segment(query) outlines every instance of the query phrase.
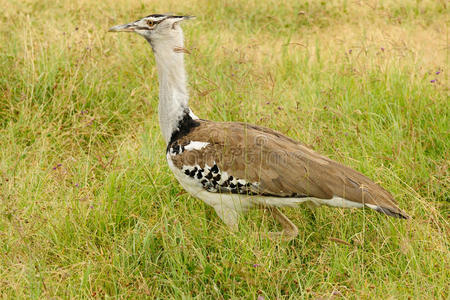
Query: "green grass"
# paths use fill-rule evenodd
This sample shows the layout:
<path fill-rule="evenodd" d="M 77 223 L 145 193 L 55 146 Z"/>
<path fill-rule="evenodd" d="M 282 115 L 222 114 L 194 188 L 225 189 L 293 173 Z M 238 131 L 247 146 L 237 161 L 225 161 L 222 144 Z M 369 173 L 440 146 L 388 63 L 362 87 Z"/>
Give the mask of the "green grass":
<path fill-rule="evenodd" d="M 332 298 L 449 299 L 449 177 L 448 32 L 448 4 L 444 1 L 272 1 L 144 1 L 1 1 L 0 36 L 0 294 L 5 298 L 170 298 L 255 299 L 261 294 L 265 299 Z M 198 16 L 196 20 L 184 23 L 187 47 L 193 52 L 186 57 L 193 110 L 201 117 L 220 121 L 245 121 L 273 128 L 310 145 L 315 150 L 359 170 L 392 192 L 402 208 L 414 217 L 409 221 L 396 220 L 370 211 L 322 208 L 312 211 L 305 208 L 283 210 L 300 228 L 300 236 L 290 243 L 259 240 L 252 232 L 276 230 L 277 224 L 257 210 L 242 219 L 239 232 L 231 233 L 208 206 L 184 193 L 166 165 L 163 142 L 157 122 L 157 75 L 150 47 L 138 35 L 105 33 L 110 26 L 131 21 L 148 14 L 171 11 Z"/>

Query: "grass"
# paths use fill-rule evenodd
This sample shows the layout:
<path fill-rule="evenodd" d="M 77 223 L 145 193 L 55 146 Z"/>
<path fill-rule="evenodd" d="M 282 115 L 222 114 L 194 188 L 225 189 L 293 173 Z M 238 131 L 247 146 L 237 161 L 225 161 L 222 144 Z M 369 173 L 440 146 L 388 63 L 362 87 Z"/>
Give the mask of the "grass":
<path fill-rule="evenodd" d="M 448 299 L 449 257 L 449 188 L 448 13 L 447 1 L 272 1 L 159 1 L 16 1 L 0 0 L 2 6 L 0 44 L 0 289 L 3 298 L 209 298 L 322 299 L 333 298 Z M 276 230 L 277 224 L 256 210 L 243 218 L 238 233 L 231 233 L 208 206 L 184 193 L 166 166 L 163 141 L 157 124 L 157 74 L 149 45 L 137 35 L 105 34 L 110 26 L 128 22 L 151 13 L 169 11 L 197 15 L 197 19 L 184 24 L 187 48 L 192 52 L 187 58 L 192 108 L 199 116 L 220 121 L 245 121 L 271 127 L 305 143 L 321 153 L 361 171 L 393 193 L 402 208 L 414 217 L 409 221 L 396 220 L 370 211 L 322 208 L 312 211 L 305 208 L 283 210 L 300 228 L 299 238 L 287 244 L 256 239 L 252 232 Z"/>

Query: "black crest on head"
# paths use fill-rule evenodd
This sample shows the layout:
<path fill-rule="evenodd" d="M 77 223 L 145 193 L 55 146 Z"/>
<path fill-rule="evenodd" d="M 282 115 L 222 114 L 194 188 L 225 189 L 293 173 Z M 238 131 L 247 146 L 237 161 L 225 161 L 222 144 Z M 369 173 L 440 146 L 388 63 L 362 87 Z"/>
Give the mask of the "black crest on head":
<path fill-rule="evenodd" d="M 157 18 L 165 17 L 168 15 L 160 14 L 153 14 L 146 16 L 146 18 L 150 17 Z"/>

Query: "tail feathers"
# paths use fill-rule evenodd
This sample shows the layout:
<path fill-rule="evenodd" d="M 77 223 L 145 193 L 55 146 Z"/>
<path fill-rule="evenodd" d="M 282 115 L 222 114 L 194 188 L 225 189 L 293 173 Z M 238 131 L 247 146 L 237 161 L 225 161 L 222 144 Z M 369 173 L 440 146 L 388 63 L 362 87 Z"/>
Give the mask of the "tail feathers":
<path fill-rule="evenodd" d="M 392 208 L 379 206 L 370 204 L 366 204 L 366 206 L 378 212 L 392 217 L 404 219 L 410 219 L 410 216 L 405 213 L 398 208 L 394 207 Z"/>

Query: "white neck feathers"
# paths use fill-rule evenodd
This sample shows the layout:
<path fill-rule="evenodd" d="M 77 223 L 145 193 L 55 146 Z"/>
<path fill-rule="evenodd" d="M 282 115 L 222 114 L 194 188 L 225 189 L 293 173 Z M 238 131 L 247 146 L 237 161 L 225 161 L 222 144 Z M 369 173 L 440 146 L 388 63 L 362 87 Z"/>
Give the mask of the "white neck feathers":
<path fill-rule="evenodd" d="M 192 113 L 188 106 L 188 101 L 189 97 L 187 89 L 187 78 L 184 65 L 184 53 L 181 51 L 176 51 L 176 49 L 183 49 L 184 43 L 181 28 L 179 28 L 172 36 L 161 39 L 156 39 L 149 41 L 153 49 L 157 67 L 159 79 L 159 120 L 162 134 L 167 145 L 173 133 L 178 130 L 177 125 L 187 110 L 193 119 L 198 119 Z"/>

